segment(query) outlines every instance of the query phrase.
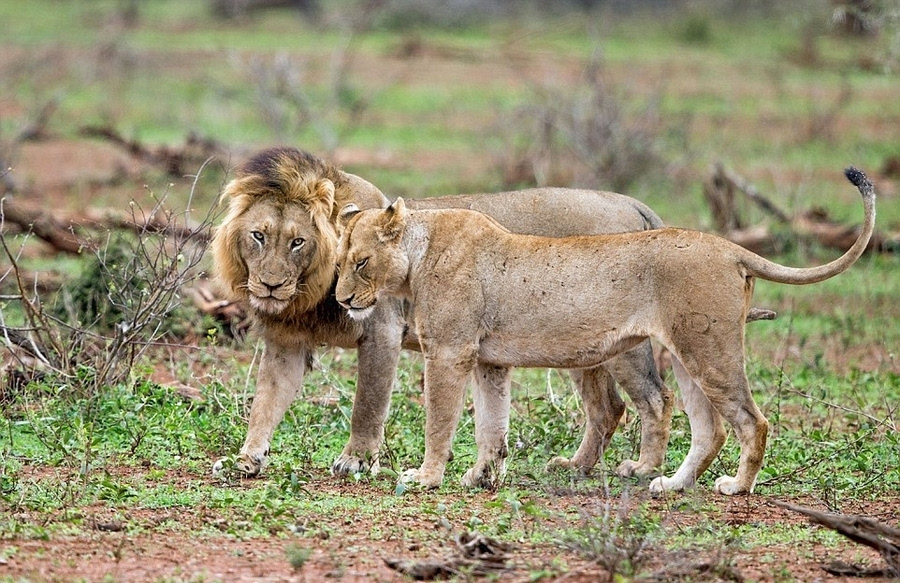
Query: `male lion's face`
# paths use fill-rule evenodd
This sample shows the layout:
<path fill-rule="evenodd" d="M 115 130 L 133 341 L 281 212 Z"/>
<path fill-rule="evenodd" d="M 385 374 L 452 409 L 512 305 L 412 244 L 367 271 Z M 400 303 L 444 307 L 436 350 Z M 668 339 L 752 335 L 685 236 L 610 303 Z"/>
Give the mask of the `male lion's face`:
<path fill-rule="evenodd" d="M 240 255 L 246 265 L 248 275 L 246 285 L 251 306 L 258 311 L 274 315 L 283 311 L 298 294 L 303 293 L 308 269 L 323 262 L 316 254 L 334 247 L 320 244 L 320 238 L 327 235 L 320 233 L 313 223 L 308 210 L 299 204 L 263 199 L 253 204 L 239 219 L 238 244 Z M 333 263 L 333 258 L 327 258 L 327 264 Z"/>
<path fill-rule="evenodd" d="M 397 231 L 397 215 L 393 206 L 385 210 L 370 210 L 361 212 L 351 220 L 344 231 L 338 249 L 338 279 L 335 292 L 336 299 L 354 319 L 363 319 L 372 312 L 380 295 L 397 291 L 405 282 L 409 267 L 408 260 L 400 245 L 403 230 Z"/>

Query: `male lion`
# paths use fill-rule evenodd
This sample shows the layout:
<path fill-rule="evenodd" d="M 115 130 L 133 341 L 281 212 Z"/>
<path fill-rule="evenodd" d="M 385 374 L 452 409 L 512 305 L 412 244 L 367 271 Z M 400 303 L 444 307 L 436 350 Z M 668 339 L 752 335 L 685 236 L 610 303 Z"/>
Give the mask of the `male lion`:
<path fill-rule="evenodd" d="M 373 185 L 298 149 L 281 148 L 262 151 L 243 164 L 222 194 L 229 200 L 229 211 L 211 243 L 214 262 L 220 280 L 235 297 L 247 301 L 265 345 L 245 441 L 235 465 L 248 476 L 260 473 L 275 429 L 299 391 L 313 351 L 319 345 L 358 348 L 359 372 L 348 443 L 331 468 L 335 474 L 350 474 L 376 468 L 400 347 L 419 348 L 405 318 L 410 308 L 400 300 L 382 300 L 365 323 L 351 320 L 333 297 L 337 241 L 336 222 L 339 209 L 351 202 L 362 208 L 386 208 L 391 202 Z M 607 370 L 631 397 L 643 422 L 639 460 L 622 462 L 618 471 L 625 475 L 648 475 L 663 463 L 668 439 L 672 400 L 655 367 L 648 341 L 599 367 L 571 371 L 576 385 L 583 397 L 587 420 L 583 443 L 571 460 L 556 460 L 571 467 L 591 469 L 625 409 Z M 545 188 L 495 194 L 455 196 L 409 202 L 410 207 L 466 207 L 486 212 L 513 231 L 548 236 L 560 236 L 642 230 L 663 226 L 661 220 L 647 206 L 626 196 L 606 192 Z M 484 364 L 476 366 L 475 398 L 499 411 L 508 411 L 510 368 Z M 494 450 L 491 459 L 505 459 L 508 416 L 495 418 L 489 438 L 492 447 L 503 441 L 503 450 Z M 494 469 L 479 466 L 472 484 L 489 482 Z M 222 469 L 221 459 L 213 470 Z"/>
<path fill-rule="evenodd" d="M 730 421 L 742 449 L 736 476 L 720 476 L 715 483 L 716 492 L 729 495 L 751 492 L 763 460 L 768 423 L 752 399 L 744 367 L 744 323 L 749 310 L 755 278 L 796 285 L 813 283 L 835 276 L 850 267 L 864 251 L 875 226 L 875 195 L 871 182 L 856 168 L 849 168 L 846 176 L 861 191 L 866 219 L 856 242 L 841 258 L 820 267 L 795 269 L 774 263 L 722 238 L 686 229 L 663 229 L 610 235 L 551 238 L 513 234 L 485 215 L 469 210 L 406 210 L 402 197 L 386 210 L 346 207 L 340 219 L 345 226 L 338 251 L 339 276 L 334 294 L 354 318 L 365 319 L 390 295 L 411 300 L 416 332 L 425 357 L 426 451 L 421 468 L 406 472 L 405 478 L 431 488 L 440 485 L 463 403 L 466 380 L 476 366 L 509 367 L 591 367 L 654 336 L 673 353 L 677 368 L 697 382 L 684 384 L 686 409 L 695 434 L 689 454 L 673 478 L 657 477 L 650 484 L 651 491 L 680 490 L 692 485 L 711 463 L 726 439 L 721 417 Z M 484 420 L 508 417 L 507 403 L 476 401 L 476 438 L 484 432 L 497 437 Z M 505 442 L 485 443 L 485 452 L 505 448 Z M 698 443 L 696 430 L 711 439 Z"/>

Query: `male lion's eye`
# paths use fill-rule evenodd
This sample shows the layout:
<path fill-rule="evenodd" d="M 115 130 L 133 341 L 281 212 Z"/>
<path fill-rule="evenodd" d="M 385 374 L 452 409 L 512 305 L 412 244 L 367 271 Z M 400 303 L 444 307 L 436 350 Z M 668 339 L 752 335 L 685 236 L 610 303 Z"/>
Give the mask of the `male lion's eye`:
<path fill-rule="evenodd" d="M 257 242 L 261 244 L 265 242 L 265 236 L 262 232 L 258 231 L 251 231 L 251 235 L 253 239 Z"/>
<path fill-rule="evenodd" d="M 301 238 L 296 238 L 291 241 L 291 249 L 292 251 L 296 251 L 303 247 L 305 243 L 305 239 Z"/>
<path fill-rule="evenodd" d="M 368 262 L 368 257 L 357 262 L 355 268 L 357 271 L 363 268 Z"/>

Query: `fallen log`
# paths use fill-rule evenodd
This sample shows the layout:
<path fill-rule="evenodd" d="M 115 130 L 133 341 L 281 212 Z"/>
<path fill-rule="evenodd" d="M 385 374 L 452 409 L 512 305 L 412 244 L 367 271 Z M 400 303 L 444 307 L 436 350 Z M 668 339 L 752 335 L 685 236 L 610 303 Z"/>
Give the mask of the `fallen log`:
<path fill-rule="evenodd" d="M 0 223 L 7 229 L 10 225 L 17 227 L 20 232 L 30 232 L 60 252 L 76 254 L 85 249 L 92 249 L 96 246 L 85 233 L 91 230 L 111 230 L 119 229 L 128 230 L 140 235 L 147 233 L 159 233 L 185 240 L 193 239 L 201 243 L 208 242 L 210 235 L 209 225 L 203 225 L 180 219 L 175 220 L 171 214 L 161 209 L 144 216 L 134 213 L 114 211 L 107 209 L 88 209 L 80 214 L 51 213 L 44 208 L 7 197 L 0 206 Z"/>
<path fill-rule="evenodd" d="M 779 501 L 774 501 L 776 505 L 797 512 L 806 516 L 812 521 L 835 531 L 855 542 L 877 550 L 887 564 L 888 570 L 879 573 L 894 577 L 900 577 L 900 529 L 883 524 L 869 517 L 853 515 L 844 515 L 821 512 L 813 509 Z M 847 569 L 847 565 L 843 564 L 840 568 Z"/>
<path fill-rule="evenodd" d="M 147 146 L 139 141 L 127 139 L 114 128 L 107 126 L 85 126 L 80 128 L 79 133 L 84 136 L 105 140 L 123 149 L 135 158 L 149 164 L 164 168 L 169 175 L 179 177 L 188 174 L 190 170 L 209 158 L 221 156 L 228 158 L 227 149 L 214 140 L 202 137 L 192 132 L 187 135 L 184 145 L 180 148 L 175 148 L 165 145 L 153 147 Z"/>
<path fill-rule="evenodd" d="M 784 239 L 812 241 L 823 247 L 844 251 L 850 248 L 856 239 L 859 227 L 855 225 L 846 225 L 833 221 L 824 210 L 816 208 L 807 210 L 791 217 L 740 175 L 716 163 L 711 175 L 703 184 L 703 192 L 711 211 L 716 230 L 729 240 L 759 255 L 772 255 L 782 251 Z M 736 197 L 739 193 L 772 218 L 778 228 L 774 229 L 765 224 L 749 226 L 747 220 L 741 215 Z M 894 252 L 900 250 L 900 232 L 889 235 L 877 232 L 872 235 L 867 251 Z"/>

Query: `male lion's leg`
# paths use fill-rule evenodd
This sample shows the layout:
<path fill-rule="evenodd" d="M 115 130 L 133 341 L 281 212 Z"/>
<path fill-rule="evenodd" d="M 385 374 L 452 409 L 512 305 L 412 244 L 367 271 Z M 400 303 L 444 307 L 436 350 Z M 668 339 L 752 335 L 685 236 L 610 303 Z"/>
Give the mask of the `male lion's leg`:
<path fill-rule="evenodd" d="M 570 371 L 571 378 L 581 398 L 586 417 L 585 432 L 580 446 L 571 459 L 556 457 L 550 461 L 550 466 L 560 466 L 587 472 L 593 468 L 608 445 L 625 410 L 625 404 L 619 395 L 612 377 L 602 365 L 591 369 L 578 369 Z"/>
<path fill-rule="evenodd" d="M 416 482 L 427 488 L 435 488 L 441 485 L 446 465 L 450 457 L 452 442 L 464 402 L 466 382 L 476 362 L 474 352 L 461 354 L 456 351 L 443 349 L 438 356 L 426 355 L 425 364 L 425 402 L 426 418 L 425 455 L 423 463 L 418 470 L 408 470 L 401 475 L 401 482 Z"/>
<path fill-rule="evenodd" d="M 673 371 L 681 391 L 685 411 L 689 419 L 691 431 L 691 445 L 688 453 L 678 470 L 671 478 L 661 476 L 653 480 L 650 485 L 650 491 L 658 493 L 664 491 L 680 491 L 693 486 L 697 479 L 710 465 L 727 439 L 721 417 L 699 386 L 686 371 L 678 358 L 673 357 Z"/>
<path fill-rule="evenodd" d="M 622 476 L 646 476 L 657 472 L 664 462 L 670 432 L 673 403 L 673 392 L 662 382 L 656 366 L 650 341 L 646 340 L 635 347 L 609 360 L 604 364 L 632 401 L 641 421 L 641 435 L 639 460 L 624 460 L 617 469 L 617 473 Z"/>
<path fill-rule="evenodd" d="M 331 472 L 337 476 L 351 475 L 369 470 L 374 474 L 379 470 L 378 453 L 384 436 L 384 426 L 388 415 L 393 384 L 402 344 L 403 322 L 393 304 L 386 304 L 364 321 L 364 334 L 358 345 L 358 379 L 351 416 L 351 432 L 349 440 L 342 452 L 333 462 Z"/>
<path fill-rule="evenodd" d="M 251 408 L 246 439 L 236 462 L 237 469 L 248 476 L 257 476 L 262 469 L 265 458 L 268 454 L 272 437 L 277 426 L 294 400 L 302 384 L 311 354 L 307 346 L 285 346 L 267 341 L 261 358 L 256 391 Z M 213 467 L 213 473 L 220 473 L 224 467 L 224 460 L 218 460 Z"/>
<path fill-rule="evenodd" d="M 507 443 L 509 427 L 511 368 L 478 364 L 475 370 L 474 377 L 475 381 L 473 394 L 475 418 L 475 437 L 478 450 L 478 457 L 474 466 L 465 473 L 461 481 L 463 486 L 496 489 L 505 472 L 505 461 L 508 455 L 508 447 Z"/>

